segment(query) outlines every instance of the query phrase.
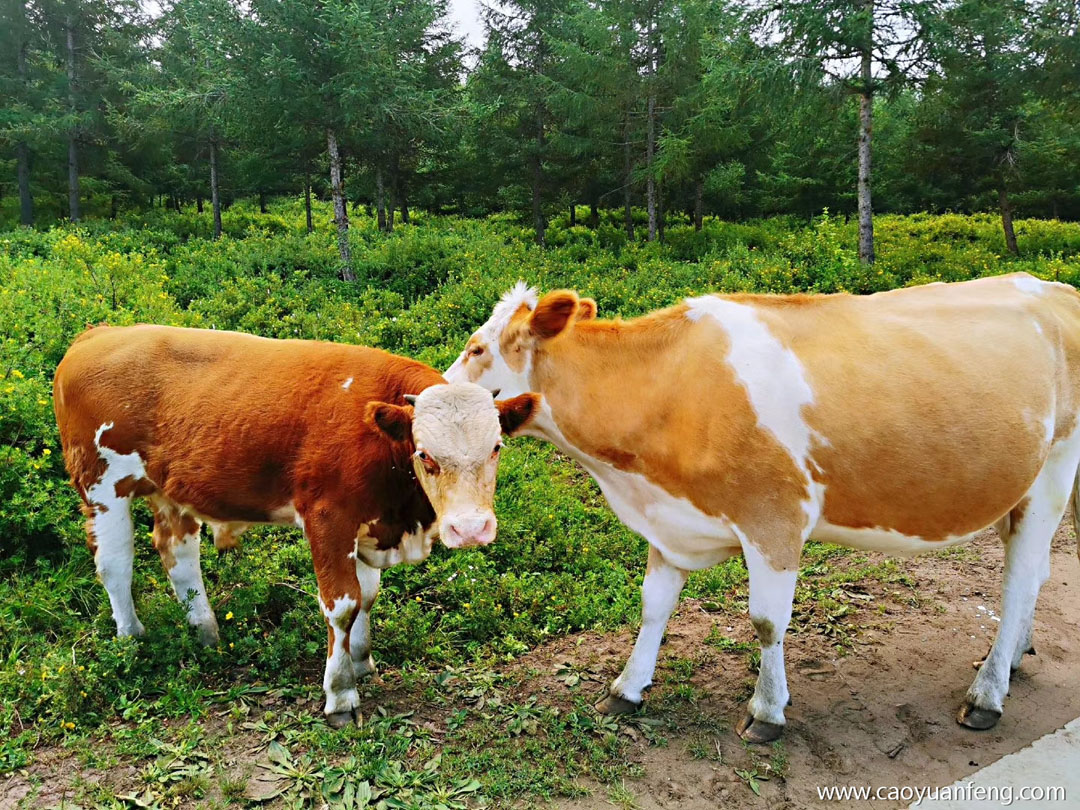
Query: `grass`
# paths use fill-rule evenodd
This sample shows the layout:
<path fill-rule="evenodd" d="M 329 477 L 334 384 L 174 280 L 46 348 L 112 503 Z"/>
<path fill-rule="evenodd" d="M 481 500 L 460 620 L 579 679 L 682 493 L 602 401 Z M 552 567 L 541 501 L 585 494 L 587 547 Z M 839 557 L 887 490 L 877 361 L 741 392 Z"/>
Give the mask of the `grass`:
<path fill-rule="evenodd" d="M 1025 220 L 1017 224 L 1023 258 L 1007 259 L 992 217 L 883 217 L 877 222 L 879 262 L 867 269 L 854 256 L 854 225 L 826 217 L 810 225 L 783 220 L 670 226 L 667 245 L 627 243 L 613 219 L 594 230 L 555 221 L 546 252 L 530 245 L 531 233 L 506 215 L 478 221 L 420 215 L 417 224 L 385 237 L 361 217 L 352 232 L 358 284 L 340 283 L 329 212 L 321 209 L 316 234 L 305 234 L 301 203 L 283 200 L 264 216 L 242 203 L 225 212 L 226 239 L 208 241 L 206 216 L 150 211 L 114 221 L 0 235 L 0 771 L 29 789 L 28 806 L 255 806 L 251 785 L 261 785 L 279 806 L 469 806 L 540 801 L 592 792 L 617 806 L 632 806 L 639 765 L 627 752 L 636 744 L 663 748 L 675 734 L 701 735 L 694 755 L 707 756 L 720 723 L 701 708 L 704 695 L 692 675 L 714 659 L 746 669 L 749 690 L 758 655 L 747 634 L 745 569 L 739 558 L 691 576 L 685 594 L 698 609 L 721 618 L 700 650 L 663 658 L 646 713 L 618 720 L 597 716 L 590 705 L 611 674 L 590 665 L 588 647 L 574 647 L 549 668 L 518 661 L 548 643 L 575 633 L 594 640 L 637 621 L 646 544 L 614 519 L 592 479 L 550 447 L 527 439 L 511 442 L 501 465 L 497 501 L 501 537 L 490 549 L 449 553 L 440 547 L 424 565 L 387 572 L 374 615 L 374 651 L 386 681 L 365 686 L 365 705 L 383 705 L 358 728 L 331 732 L 319 714 L 325 641 L 308 550 L 297 532 L 274 528 L 250 532 L 239 554 L 204 553 L 205 578 L 223 631 L 220 648 L 200 649 L 149 543 L 149 514 L 138 510 L 134 593 L 148 638 L 116 640 L 108 604 L 83 541 L 76 499 L 66 482 L 51 407 L 51 374 L 71 339 L 88 323 L 150 321 L 372 344 L 446 368 L 501 293 L 521 277 L 546 289 L 568 285 L 596 298 L 603 315 L 634 315 L 704 290 L 860 291 L 1018 270 L 1076 283 L 1080 276 L 1080 225 Z M 900 563 L 871 563 L 861 554 L 811 543 L 805 553 L 791 632 L 823 635 L 843 655 L 863 626 L 894 609 L 882 599 L 869 600 L 865 582 L 885 583 L 898 600 L 919 600 Z M 740 761 L 747 786 L 784 773 L 775 753 L 761 762 Z M 41 775 L 59 768 L 70 773 L 68 796 L 55 796 Z"/>

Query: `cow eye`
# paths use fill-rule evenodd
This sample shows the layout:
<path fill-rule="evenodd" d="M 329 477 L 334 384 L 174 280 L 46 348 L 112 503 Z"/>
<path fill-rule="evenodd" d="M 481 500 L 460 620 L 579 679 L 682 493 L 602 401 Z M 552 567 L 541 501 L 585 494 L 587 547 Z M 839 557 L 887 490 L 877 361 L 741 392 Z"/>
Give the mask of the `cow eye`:
<path fill-rule="evenodd" d="M 428 473 L 434 475 L 438 474 L 440 470 L 439 464 L 428 454 L 422 450 L 417 450 L 415 456 L 424 466 Z"/>
<path fill-rule="evenodd" d="M 468 351 L 469 356 L 477 357 L 481 356 L 484 352 L 484 346 L 475 346 Z"/>

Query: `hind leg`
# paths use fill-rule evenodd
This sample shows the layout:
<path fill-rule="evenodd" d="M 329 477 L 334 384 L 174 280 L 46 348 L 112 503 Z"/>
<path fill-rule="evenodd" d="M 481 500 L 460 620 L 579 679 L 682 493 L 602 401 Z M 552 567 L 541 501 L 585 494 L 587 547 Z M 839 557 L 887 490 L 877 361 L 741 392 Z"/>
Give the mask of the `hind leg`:
<path fill-rule="evenodd" d="M 91 503 L 87 508 L 88 518 L 86 527 L 89 545 L 94 555 L 96 569 L 109 597 L 118 637 L 141 636 L 146 632 L 136 613 L 131 590 L 133 571 L 134 547 L 134 529 L 130 511 L 130 498 L 111 498 L 109 503 Z"/>
<path fill-rule="evenodd" d="M 1020 666 L 1023 656 L 1031 647 L 1031 635 L 1036 601 L 1040 588 L 1049 576 L 1049 556 L 1051 540 L 1067 506 L 1076 469 L 1076 443 L 1071 439 L 1055 447 L 1023 504 L 1022 515 L 1011 522 L 1010 530 L 1005 540 L 1006 550 L 1001 617 L 998 633 L 988 655 L 982 663 L 958 715 L 958 722 L 970 728 L 986 729 L 995 725 L 1001 715 L 1012 671 Z"/>
<path fill-rule="evenodd" d="M 200 555 L 200 536 L 201 522 L 190 515 L 182 514 L 175 505 L 159 497 L 151 499 L 155 518 L 153 539 L 178 600 L 187 607 L 187 622 L 197 629 L 201 643 L 205 646 L 216 646 L 219 641 L 219 630 L 216 618 L 209 603 L 201 572 Z"/>

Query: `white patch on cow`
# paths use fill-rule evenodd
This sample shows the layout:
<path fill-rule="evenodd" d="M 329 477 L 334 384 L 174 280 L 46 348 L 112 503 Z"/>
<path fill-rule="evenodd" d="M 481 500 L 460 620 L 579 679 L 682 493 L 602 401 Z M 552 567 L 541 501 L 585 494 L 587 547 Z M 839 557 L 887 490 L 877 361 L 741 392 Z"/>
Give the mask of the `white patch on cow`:
<path fill-rule="evenodd" d="M 649 566 L 642 584 L 642 624 L 632 652 L 621 674 L 611 685 L 610 693 L 634 703 L 641 703 L 643 690 L 651 685 L 659 649 L 667 623 L 678 602 L 679 595 L 686 580 L 687 573 L 669 564 L 655 550 L 650 553 Z"/>
<path fill-rule="evenodd" d="M 1033 319 L 1033 323 L 1037 332 L 1041 335 L 1045 333 L 1041 324 L 1037 319 Z"/>
<path fill-rule="evenodd" d="M 756 688 L 748 708 L 755 719 L 779 725 L 785 724 L 784 712 L 789 696 L 785 668 L 783 641 L 791 616 L 798 570 L 775 570 L 737 527 L 732 527 L 740 537 L 749 576 L 749 615 L 760 637 L 762 628 L 773 635 L 770 639 L 761 639 L 761 660 Z"/>
<path fill-rule="evenodd" d="M 122 454 L 101 444 L 102 435 L 115 426 L 110 422 L 101 425 L 96 431 L 94 442 L 105 468 L 100 479 L 86 490 L 87 501 L 95 506 L 93 518 L 93 532 L 96 544 L 95 562 L 98 573 L 109 596 L 118 636 L 141 636 L 145 631 L 136 614 L 131 593 L 134 551 L 134 530 L 130 510 L 130 497 L 119 497 L 116 492 L 116 484 L 127 478 L 139 480 L 145 477 L 145 465 L 137 452 Z"/>
<path fill-rule="evenodd" d="M 531 311 L 536 308 L 538 301 L 537 289 L 528 286 L 524 281 L 519 281 L 495 306 L 491 316 L 473 335 L 491 356 L 491 363 L 480 378 L 473 381 L 492 391 L 498 390 L 502 398 L 510 398 L 528 391 L 532 364 L 532 352 L 528 354 L 524 368 L 518 372 L 511 370 L 502 355 L 500 340 L 515 313 L 524 305 Z M 463 351 L 443 376 L 449 383 L 460 383 L 469 381 L 467 351 Z"/>
<path fill-rule="evenodd" d="M 1011 279 L 1016 288 L 1027 294 L 1042 296 L 1046 291 L 1046 283 L 1039 279 L 1026 274 L 1021 274 Z"/>
<path fill-rule="evenodd" d="M 1055 433 L 1055 419 L 1053 414 L 1048 414 L 1043 420 L 1042 424 L 1043 424 L 1045 435 L 1045 440 L 1048 442 L 1052 441 Z"/>
<path fill-rule="evenodd" d="M 687 570 L 702 570 L 729 558 L 739 550 L 739 541 L 727 519 L 707 515 L 686 498 L 674 496 L 641 474 L 622 471 L 607 462 L 588 455 L 569 442 L 555 423 L 548 403 L 543 400 L 537 414 L 523 432 L 546 439 L 580 463 L 596 480 L 609 504 L 620 520 L 655 546 L 671 565 Z"/>
<path fill-rule="evenodd" d="M 498 412 L 490 392 L 472 382 L 429 386 L 416 397 L 412 425 L 413 440 L 418 453 L 422 451 L 438 463 L 442 471 L 439 475 L 428 474 L 420 461 L 414 458 L 414 470 L 436 513 L 438 533 L 450 548 L 493 542 L 496 520 L 492 506 L 498 461 L 494 449 L 501 444 L 501 429 Z"/>
<path fill-rule="evenodd" d="M 1080 461 L 1080 427 L 1069 436 L 1055 443 L 1042 469 L 1026 495 L 1028 503 L 1021 520 L 1011 526 L 1007 537 L 1002 606 L 997 636 L 992 647 L 967 694 L 967 701 L 981 708 L 1001 713 L 1004 699 L 1008 691 L 1011 669 L 1019 665 L 1025 651 L 1030 647 L 1035 606 L 1040 588 L 1049 576 L 1049 559 L 1050 543 L 1071 497 Z"/>
<path fill-rule="evenodd" d="M 354 379 L 353 377 L 348 377 L 342 385 L 342 388 L 347 391 L 353 383 Z"/>
<path fill-rule="evenodd" d="M 803 416 L 803 408 L 813 404 L 814 396 L 799 358 L 772 334 L 753 307 L 714 296 L 686 299 L 689 319 L 696 322 L 707 316 L 714 318 L 729 335 L 730 347 L 727 358 L 737 378 L 745 388 L 760 427 L 772 434 L 787 451 L 806 478 L 807 496 L 802 506 L 807 517 L 806 527 L 813 527 L 820 514 L 820 493 L 815 493 L 810 468 L 810 453 L 814 434 Z"/>
<path fill-rule="evenodd" d="M 291 501 L 283 505 L 273 509 L 268 513 L 269 522 L 278 525 L 293 525 L 303 530 L 305 529 L 305 524 L 302 516 L 297 511 L 294 503 Z"/>
<path fill-rule="evenodd" d="M 912 556 L 961 544 L 970 540 L 976 533 L 946 537 L 940 540 L 927 540 L 917 536 L 907 535 L 892 529 L 875 528 L 853 528 L 837 526 L 822 520 L 811 533 L 811 539 L 845 546 L 862 550 L 873 551 L 901 556 Z"/>
<path fill-rule="evenodd" d="M 219 632 L 216 618 L 208 600 L 201 571 L 200 558 L 200 535 L 197 531 L 181 538 L 173 538 L 170 549 L 175 562 L 168 574 L 178 600 L 188 607 L 187 617 L 189 624 L 199 629 L 202 642 L 208 646 L 217 645 Z"/>
<path fill-rule="evenodd" d="M 385 569 L 401 564 L 414 564 L 422 561 L 429 556 L 435 539 L 438 535 L 438 529 L 436 523 L 425 530 L 418 522 L 415 531 L 404 533 L 400 542 L 392 548 L 381 550 L 376 548 L 374 540 L 363 542 L 370 536 L 367 530 L 369 524 L 365 524 L 358 535 L 355 553 L 357 562 L 378 569 Z"/>
<path fill-rule="evenodd" d="M 361 593 L 359 608 L 350 633 L 350 651 L 353 663 L 355 677 L 359 678 L 375 672 L 375 665 L 371 653 L 370 612 L 379 590 L 381 575 L 381 571 L 357 560 L 356 571 Z"/>
<path fill-rule="evenodd" d="M 356 686 L 356 680 L 351 657 L 346 648 L 346 639 L 348 635 L 348 624 L 358 604 L 351 596 L 343 595 L 334 599 L 332 609 L 327 607 L 320 596 L 319 602 L 320 607 L 333 632 L 333 640 L 324 675 L 324 691 L 326 695 L 325 713 L 329 715 L 353 710 L 360 704 Z"/>

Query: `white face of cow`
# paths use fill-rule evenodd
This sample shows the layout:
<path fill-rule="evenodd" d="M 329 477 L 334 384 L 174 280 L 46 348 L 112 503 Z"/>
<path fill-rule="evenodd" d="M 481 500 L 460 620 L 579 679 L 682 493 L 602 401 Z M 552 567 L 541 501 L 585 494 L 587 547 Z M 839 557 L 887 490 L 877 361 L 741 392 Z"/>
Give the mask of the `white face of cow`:
<path fill-rule="evenodd" d="M 502 396 L 514 396 L 530 390 L 530 377 L 534 352 L 538 342 L 555 337 L 575 321 L 596 317 L 596 303 L 591 299 L 579 299 L 576 294 L 568 291 L 553 291 L 539 301 L 536 289 L 519 282 L 496 305 L 490 318 L 470 338 L 463 352 L 443 376 L 450 382 L 471 382 Z"/>
<path fill-rule="evenodd" d="M 400 406 L 375 402 L 368 405 L 368 420 L 395 441 L 411 441 L 413 466 L 418 480 L 434 509 L 441 539 L 447 547 L 457 548 L 490 544 L 495 539 L 496 529 L 493 501 L 497 468 L 503 433 L 513 433 L 531 418 L 536 402 L 534 395 L 526 394 L 513 399 L 496 402 L 489 391 L 470 383 L 431 386 L 415 397 L 406 397 L 412 406 Z"/>

